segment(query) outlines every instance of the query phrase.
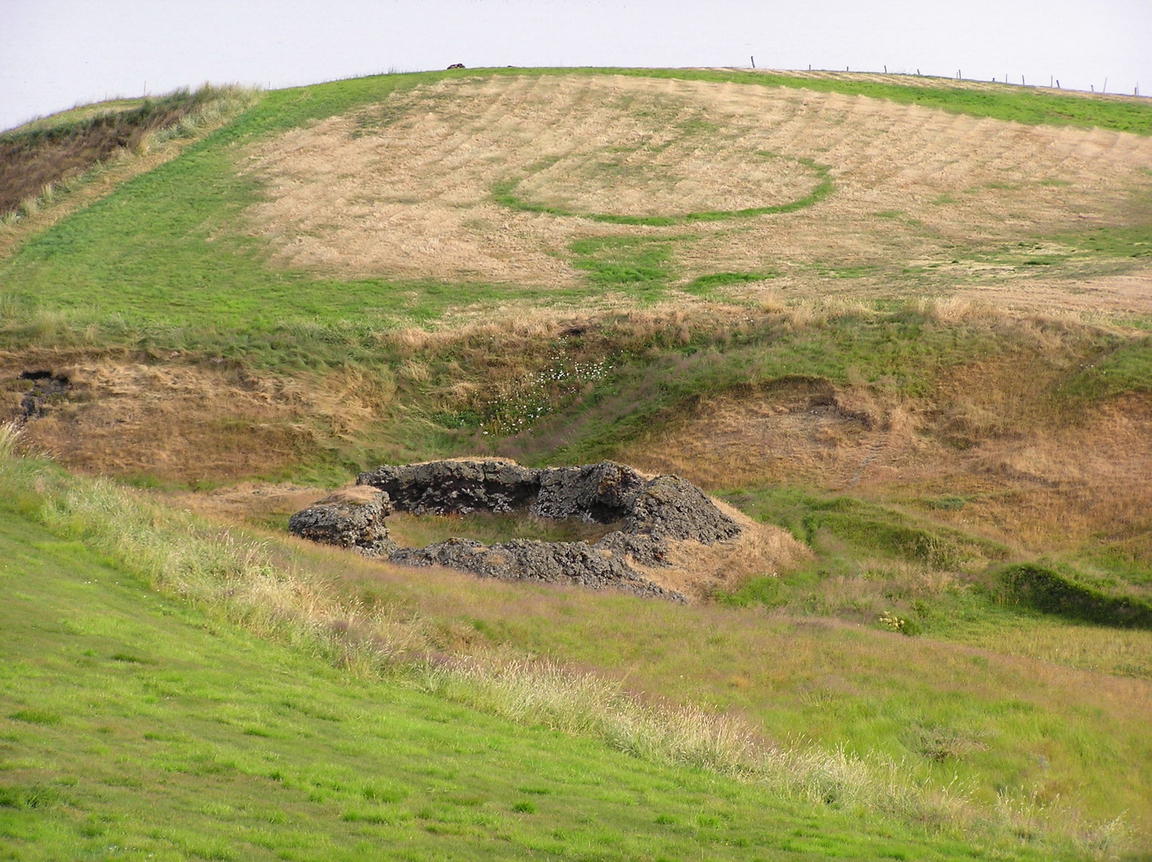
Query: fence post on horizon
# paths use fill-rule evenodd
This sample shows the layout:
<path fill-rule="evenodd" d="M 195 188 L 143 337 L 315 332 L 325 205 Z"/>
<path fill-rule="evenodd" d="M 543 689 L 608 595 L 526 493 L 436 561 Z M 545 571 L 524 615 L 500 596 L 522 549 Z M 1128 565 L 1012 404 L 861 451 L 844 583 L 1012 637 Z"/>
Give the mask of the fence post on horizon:
<path fill-rule="evenodd" d="M 1022 86 L 1026 86 L 1025 82 L 1025 78 L 1023 74 L 1021 76 L 1021 84 Z"/>
<path fill-rule="evenodd" d="M 752 69 L 755 69 L 756 67 L 754 59 L 754 56 L 750 56 L 751 66 Z"/>

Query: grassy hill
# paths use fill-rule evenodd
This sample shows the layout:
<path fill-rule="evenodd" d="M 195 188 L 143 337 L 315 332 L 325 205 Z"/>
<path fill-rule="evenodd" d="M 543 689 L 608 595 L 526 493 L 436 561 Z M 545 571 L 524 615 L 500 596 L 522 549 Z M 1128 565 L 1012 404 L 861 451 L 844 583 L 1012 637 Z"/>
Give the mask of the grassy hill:
<path fill-rule="evenodd" d="M 778 854 L 753 811 L 769 799 L 786 833 L 804 818 L 830 842 L 793 851 L 861 858 L 1132 853 L 1152 840 L 1149 738 L 1144 723 L 1152 692 L 1152 109 L 1147 102 L 908 78 L 711 71 L 502 69 L 365 78 L 260 94 L 206 93 L 196 122 L 17 210 L 0 224 L 0 408 L 23 424 L 22 444 L 71 470 L 145 488 L 142 496 L 16 459 L 5 461 L 11 576 L 33 584 L 24 618 L 40 621 L 76 599 L 74 569 L 108 587 L 94 616 L 110 632 L 127 602 L 155 602 L 153 633 L 104 651 L 135 655 L 158 639 L 159 616 L 206 614 L 238 639 L 228 651 L 181 627 L 171 650 L 203 651 L 205 675 L 223 683 L 232 648 L 257 667 L 303 661 L 352 736 L 324 742 L 348 765 L 363 757 L 364 703 L 379 696 L 485 727 L 484 751 L 551 738 L 614 770 L 635 768 L 653 811 L 676 783 L 723 788 L 732 805 L 707 828 L 675 829 L 662 850 L 624 837 L 650 828 L 586 810 L 614 798 L 569 786 L 579 817 L 521 799 L 507 763 L 479 762 L 463 782 L 481 810 L 426 823 L 430 796 L 361 818 L 354 784 L 331 788 L 331 803 L 300 801 L 300 844 L 270 845 L 308 859 L 332 842 L 404 835 L 414 858 L 440 854 L 432 834 L 509 834 L 503 855 L 568 846 L 613 858 Z M 285 515 L 374 464 L 478 453 L 542 464 L 609 458 L 688 477 L 760 521 L 783 526 L 813 551 L 807 563 L 734 584 L 691 608 L 382 567 L 283 542 Z M 72 748 L 73 767 L 31 777 L 0 771 L 25 856 L 42 846 L 105 846 L 76 824 L 124 814 L 125 798 L 88 784 L 68 792 L 68 770 L 127 754 L 122 742 Z M 127 828 L 143 852 L 220 854 L 250 828 L 253 770 L 241 780 L 193 774 L 169 800 L 176 812 L 198 791 L 238 836 L 208 845 L 200 828 L 158 839 Z M 742 744 L 686 766 L 668 747 L 624 744 L 614 714 L 637 715 L 653 703 L 686 724 L 735 721 Z M 60 701 L 62 657 L 51 675 L 20 658 L 12 690 L 42 693 L 8 710 L 12 752 L 81 720 Z M 253 554 L 324 589 L 271 626 L 262 604 L 284 609 L 285 591 L 244 593 Z M 560 707 L 512 708 L 508 692 L 540 685 L 538 661 L 561 670 Z M 164 572 L 214 554 L 231 587 L 199 593 Z M 224 521 L 240 532 L 186 548 L 176 563 L 128 541 L 163 523 L 162 545 L 214 533 Z M 142 686 L 169 660 L 82 662 L 91 691 L 122 669 Z M 408 758 L 439 760 L 429 725 L 400 717 Z M 479 529 L 488 540 L 516 525 L 418 522 L 414 535 Z M 301 771 L 296 790 L 323 779 L 286 740 L 275 757 Z M 8 646 L 58 657 L 68 641 L 48 631 Z M 261 686 L 244 693 L 261 716 L 296 696 Z M 139 729 L 147 698 L 129 684 L 115 709 Z M 819 794 L 837 757 L 868 779 Z M 146 579 L 170 596 L 150 599 L 114 572 Z M 237 769 L 245 741 L 228 736 L 218 755 Z M 345 649 L 399 643 L 351 666 Z M 13 133 L 27 146 L 52 137 L 43 125 Z M 355 606 L 371 617 L 354 625 L 325 616 Z M 10 716 L 42 708 L 57 718 L 38 724 Z M 428 667 L 450 667 L 449 680 L 429 683 Z M 135 782 L 164 783 L 136 762 Z M 209 720 L 211 696 L 187 707 Z M 296 715 L 298 734 L 325 735 Z"/>

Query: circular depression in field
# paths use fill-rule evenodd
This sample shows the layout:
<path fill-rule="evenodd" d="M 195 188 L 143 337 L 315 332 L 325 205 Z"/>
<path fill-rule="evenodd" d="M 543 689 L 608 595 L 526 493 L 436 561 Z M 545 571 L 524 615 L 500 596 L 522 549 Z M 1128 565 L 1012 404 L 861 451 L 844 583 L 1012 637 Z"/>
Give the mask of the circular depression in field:
<path fill-rule="evenodd" d="M 813 204 L 832 191 L 827 167 L 808 159 L 744 147 L 738 136 L 713 131 L 705 148 L 694 134 L 669 135 L 668 130 L 650 130 L 657 141 L 645 140 L 634 146 L 623 144 L 591 152 L 576 152 L 534 164 L 521 179 L 502 180 L 492 188 L 497 201 L 515 209 L 625 224 L 670 224 L 747 217 L 792 211 Z"/>

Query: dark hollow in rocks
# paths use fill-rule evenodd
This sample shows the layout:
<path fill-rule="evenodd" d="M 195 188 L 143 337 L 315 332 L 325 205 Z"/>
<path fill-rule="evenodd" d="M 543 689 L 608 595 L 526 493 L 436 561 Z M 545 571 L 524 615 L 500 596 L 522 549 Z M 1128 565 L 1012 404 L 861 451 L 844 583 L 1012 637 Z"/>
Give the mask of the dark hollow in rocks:
<path fill-rule="evenodd" d="M 298 535 L 412 566 L 440 565 L 500 579 L 574 583 L 596 589 L 611 588 L 683 601 L 684 597 L 647 579 L 636 566 L 666 566 L 670 542 L 687 541 L 710 544 L 737 537 L 742 527 L 718 509 L 700 489 L 677 476 L 644 477 L 632 468 L 610 461 L 575 467 L 531 469 L 509 461 L 482 460 L 474 461 L 441 461 L 385 467 L 359 474 L 354 494 L 335 495 L 292 516 L 289 529 Z M 489 545 L 457 538 L 416 549 L 395 546 L 383 521 L 392 509 L 418 514 L 465 514 L 478 511 L 519 512 L 549 519 L 578 519 L 622 526 L 594 543 L 519 540 Z M 364 496 L 359 489 L 378 491 L 379 497 L 351 505 L 348 496 Z"/>
<path fill-rule="evenodd" d="M 21 372 L 18 379 L 25 380 L 41 381 L 46 380 L 57 379 L 61 382 L 68 383 L 68 378 L 63 375 L 58 376 L 53 374 L 51 370 L 40 369 L 42 370 L 28 370 Z"/>
<path fill-rule="evenodd" d="M 58 399 L 71 389 L 71 381 L 68 375 L 44 369 L 22 371 L 18 379 L 32 382 L 32 387 L 22 396 L 17 423 L 22 424 L 45 415 L 49 402 Z"/>

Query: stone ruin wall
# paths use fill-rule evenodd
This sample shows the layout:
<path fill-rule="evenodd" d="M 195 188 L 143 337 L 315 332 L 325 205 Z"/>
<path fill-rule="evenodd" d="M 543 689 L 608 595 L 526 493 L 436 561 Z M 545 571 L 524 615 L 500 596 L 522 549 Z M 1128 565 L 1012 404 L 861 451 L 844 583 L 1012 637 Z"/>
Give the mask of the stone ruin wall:
<path fill-rule="evenodd" d="M 684 595 L 657 585 L 643 575 L 640 568 L 667 565 L 668 543 L 688 541 L 709 545 L 738 537 L 743 528 L 723 512 L 696 486 L 676 476 L 645 477 L 630 467 L 609 461 L 577 467 L 531 468 L 503 460 L 447 461 L 383 467 L 359 475 L 355 488 L 337 493 L 291 516 L 290 530 L 301 537 L 357 551 L 365 555 L 411 566 L 443 566 L 494 578 L 577 584 L 594 589 L 614 588 L 641 595 L 684 601 Z M 518 512 L 549 519 L 577 518 L 618 527 L 595 543 L 522 540 L 486 545 L 473 540 L 456 538 L 419 548 L 399 547 L 389 535 L 385 518 L 393 511 L 441 515 L 480 512 Z"/>

